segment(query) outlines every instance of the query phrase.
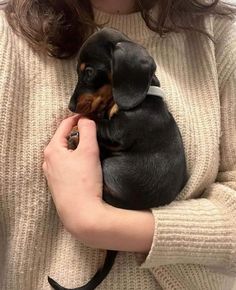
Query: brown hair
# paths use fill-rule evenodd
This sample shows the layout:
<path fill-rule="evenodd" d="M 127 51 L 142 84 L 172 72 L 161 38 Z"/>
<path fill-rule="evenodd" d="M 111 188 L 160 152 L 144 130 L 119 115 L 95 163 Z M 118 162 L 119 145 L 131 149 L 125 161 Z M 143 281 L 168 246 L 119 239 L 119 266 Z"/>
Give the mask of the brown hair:
<path fill-rule="evenodd" d="M 58 58 L 64 58 L 72 56 L 76 53 L 83 42 L 95 29 L 96 25 L 91 4 L 89 0 L 9 0 L 5 8 L 8 21 L 14 30 L 24 36 L 27 40 L 34 48 L 46 51 L 51 55 Z M 189 17 L 183 17 L 183 13 L 196 18 L 203 18 L 203 16 L 212 14 L 224 16 L 231 18 L 236 14 L 236 7 L 218 0 L 212 1 L 209 5 L 209 0 L 201 0 L 206 2 L 199 2 L 200 0 L 136 0 L 136 4 L 142 15 L 148 27 L 162 36 L 171 31 L 178 31 L 181 29 L 188 29 L 203 32 L 200 27 L 189 23 L 181 24 L 181 20 Z M 150 8 L 158 2 L 158 14 L 155 20 L 149 13 Z"/>

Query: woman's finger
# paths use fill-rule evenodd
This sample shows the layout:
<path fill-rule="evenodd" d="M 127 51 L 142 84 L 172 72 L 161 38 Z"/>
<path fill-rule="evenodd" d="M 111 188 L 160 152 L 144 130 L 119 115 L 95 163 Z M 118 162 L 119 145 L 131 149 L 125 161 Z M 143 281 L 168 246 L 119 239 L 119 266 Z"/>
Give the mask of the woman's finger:
<path fill-rule="evenodd" d="M 52 144 L 58 144 L 56 145 L 62 147 L 67 148 L 67 138 L 70 133 L 72 129 L 77 123 L 80 116 L 78 115 L 74 115 L 72 116 L 67 118 L 62 121 L 55 133 L 51 140 Z"/>
<path fill-rule="evenodd" d="M 99 152 L 98 149 L 97 137 L 96 124 L 95 122 L 89 119 L 84 118 L 80 118 L 78 122 L 79 140 L 80 138 L 79 145 L 76 150 L 84 150 L 97 153 Z"/>

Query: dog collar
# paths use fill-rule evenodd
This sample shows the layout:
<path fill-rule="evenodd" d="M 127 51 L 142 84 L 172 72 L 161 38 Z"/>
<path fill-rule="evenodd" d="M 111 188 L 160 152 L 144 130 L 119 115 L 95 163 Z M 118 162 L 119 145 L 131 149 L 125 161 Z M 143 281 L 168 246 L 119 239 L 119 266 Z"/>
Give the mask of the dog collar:
<path fill-rule="evenodd" d="M 153 95 L 158 96 L 164 98 L 165 98 L 165 94 L 164 92 L 160 87 L 156 86 L 150 86 L 148 91 L 147 94 L 149 95 Z"/>

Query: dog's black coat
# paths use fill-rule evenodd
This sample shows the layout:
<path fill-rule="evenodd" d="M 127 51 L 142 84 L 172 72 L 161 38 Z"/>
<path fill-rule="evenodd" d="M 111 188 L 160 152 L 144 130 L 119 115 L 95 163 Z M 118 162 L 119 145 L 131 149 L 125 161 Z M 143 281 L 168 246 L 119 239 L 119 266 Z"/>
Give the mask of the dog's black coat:
<path fill-rule="evenodd" d="M 69 108 L 75 112 L 79 94 L 88 91 L 95 91 L 104 84 L 109 83 L 108 73 L 112 72 L 112 92 L 115 102 L 120 110 L 109 120 L 104 113 L 101 119 L 97 121 L 97 135 L 101 153 L 104 182 L 104 192 L 103 197 L 105 201 L 114 206 L 123 208 L 140 210 L 156 207 L 167 204 L 173 201 L 184 186 L 187 179 L 184 149 L 181 136 L 178 128 L 163 99 L 157 96 L 146 95 L 150 85 L 161 86 L 154 74 L 156 69 L 154 61 L 143 47 L 132 42 L 128 38 L 118 31 L 106 28 L 94 34 L 85 42 L 80 51 L 78 68 L 83 63 L 87 63 L 89 67 L 96 68 L 96 72 L 92 69 L 82 73 L 78 71 L 79 75 L 79 81 L 70 102 Z M 115 260 L 116 251 L 108 251 L 104 265 L 86 285 L 75 289 L 88 290 L 95 289 L 108 274 Z M 49 283 L 56 289 L 66 290 L 49 277 Z"/>

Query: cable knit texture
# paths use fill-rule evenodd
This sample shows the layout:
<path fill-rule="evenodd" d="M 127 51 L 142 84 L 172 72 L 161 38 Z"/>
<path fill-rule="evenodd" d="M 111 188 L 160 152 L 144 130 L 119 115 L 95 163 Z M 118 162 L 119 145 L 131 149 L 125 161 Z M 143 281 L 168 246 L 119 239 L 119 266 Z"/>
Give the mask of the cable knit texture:
<path fill-rule="evenodd" d="M 216 17 L 207 17 L 198 24 L 203 27 L 213 36 L 214 42 L 204 35 L 193 32 L 170 33 L 163 38 L 148 29 L 139 12 L 128 15 L 111 15 L 95 10 L 95 21 L 123 31 L 132 39 L 146 47 L 157 63 L 157 75 L 166 94 L 166 103 L 178 123 L 184 142 L 189 178 L 187 185 L 172 204 L 152 210 L 155 220 L 155 232 L 151 250 L 147 256 L 132 253 L 120 252 L 112 271 L 98 288 L 106 290 L 150 290 L 154 289 L 179 290 L 233 290 L 236 273 L 236 26 L 232 21 Z M 70 115 L 67 106 L 77 80 L 76 69 L 76 58 L 69 60 L 58 60 L 32 50 L 25 41 L 13 33 L 2 10 L 0 17 L 0 208 L 0 290 L 49 290 L 47 274 L 54 278 L 66 287 L 72 288 L 87 282 L 104 260 L 105 251 L 89 248 L 74 239 L 63 227 L 58 217 L 42 171 L 43 151 L 62 119 Z"/>

